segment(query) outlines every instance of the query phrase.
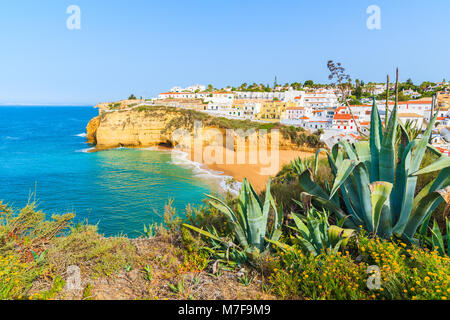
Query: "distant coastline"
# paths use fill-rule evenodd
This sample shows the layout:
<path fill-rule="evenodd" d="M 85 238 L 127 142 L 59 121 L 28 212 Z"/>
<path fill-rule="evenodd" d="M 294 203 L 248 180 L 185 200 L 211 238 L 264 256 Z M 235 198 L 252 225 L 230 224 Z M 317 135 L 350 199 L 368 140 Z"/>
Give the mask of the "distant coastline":
<path fill-rule="evenodd" d="M 82 105 L 72 104 L 0 104 L 0 107 L 79 107 L 94 108 L 94 105 L 90 104 L 85 104 L 87 105 L 81 104 Z"/>

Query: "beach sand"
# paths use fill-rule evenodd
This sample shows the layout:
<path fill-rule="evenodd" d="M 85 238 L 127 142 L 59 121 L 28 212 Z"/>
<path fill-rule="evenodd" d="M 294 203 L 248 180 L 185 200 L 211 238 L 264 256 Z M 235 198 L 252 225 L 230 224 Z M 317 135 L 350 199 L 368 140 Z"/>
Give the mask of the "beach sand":
<path fill-rule="evenodd" d="M 225 159 L 219 163 L 212 163 L 204 160 L 200 161 L 200 157 L 195 158 L 194 151 L 188 152 L 189 156 L 188 155 L 189 160 L 203 163 L 208 168 L 215 171 L 223 172 L 224 175 L 233 177 L 237 181 L 242 182 L 246 178 L 250 181 L 257 192 L 264 191 L 269 178 L 274 176 L 281 170 L 284 165 L 288 164 L 293 160 L 299 158 L 306 158 L 313 157 L 315 153 L 296 150 L 280 150 L 271 157 L 273 164 L 271 167 L 270 162 L 260 164 L 259 157 L 255 164 L 250 164 L 248 153 L 248 148 L 244 164 L 237 164 L 237 153 L 232 151 L 235 161 L 231 164 L 225 164 Z M 226 149 L 223 148 L 222 154 L 225 155 Z"/>

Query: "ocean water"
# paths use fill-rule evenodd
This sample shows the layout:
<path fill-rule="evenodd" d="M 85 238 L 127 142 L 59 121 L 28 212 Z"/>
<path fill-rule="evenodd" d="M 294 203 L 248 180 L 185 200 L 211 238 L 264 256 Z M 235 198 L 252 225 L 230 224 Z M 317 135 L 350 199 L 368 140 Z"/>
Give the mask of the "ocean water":
<path fill-rule="evenodd" d="M 169 199 L 173 199 L 175 208 L 182 215 L 187 204 L 197 205 L 202 203 L 205 193 L 220 192 L 216 176 L 193 165 L 183 159 L 182 155 L 173 158 L 171 152 L 158 151 L 146 149 L 115 149 L 91 153 L 86 152 L 91 146 L 86 143 L 85 128 L 89 120 L 99 113 L 96 109 L 89 107 L 0 107 L 0 199 L 16 208 L 21 208 L 30 200 L 36 200 L 38 208 L 48 214 L 74 212 L 78 222 L 87 220 L 91 224 L 98 224 L 100 232 L 108 236 L 114 236 L 122 233 L 135 238 L 143 228 L 143 223 L 162 222 L 163 209 Z"/>

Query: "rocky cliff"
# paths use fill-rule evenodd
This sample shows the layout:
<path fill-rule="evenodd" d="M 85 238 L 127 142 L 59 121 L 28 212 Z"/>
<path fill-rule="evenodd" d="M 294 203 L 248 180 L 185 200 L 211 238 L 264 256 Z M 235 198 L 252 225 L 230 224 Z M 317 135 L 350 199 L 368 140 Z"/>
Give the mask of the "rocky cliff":
<path fill-rule="evenodd" d="M 87 136 L 88 142 L 93 143 L 99 148 L 109 148 L 121 146 L 138 147 L 145 147 L 163 144 L 171 144 L 171 132 L 167 130 L 167 125 L 173 119 L 179 116 L 177 112 L 169 112 L 161 110 L 145 111 L 140 111 L 137 109 L 126 111 L 104 112 L 89 122 L 87 126 Z"/>
<path fill-rule="evenodd" d="M 87 126 L 87 138 L 89 143 L 96 144 L 98 149 L 102 149 L 118 147 L 122 146 L 127 147 L 148 147 L 161 145 L 172 146 L 176 143 L 172 139 L 172 133 L 177 129 L 184 129 L 193 133 L 194 121 L 201 121 L 204 128 L 214 128 L 222 133 L 223 138 L 226 134 L 226 129 L 235 129 L 242 128 L 244 131 L 251 128 L 258 129 L 260 124 L 247 121 L 231 120 L 215 118 L 206 114 L 190 110 L 171 108 L 156 106 L 146 106 L 144 107 L 139 107 L 129 110 L 106 112 L 101 110 L 100 115 L 92 119 Z M 280 134 L 280 149 L 300 149 L 297 144 L 293 143 L 290 139 L 283 138 L 283 134 Z M 210 137 L 206 143 L 207 145 L 217 138 Z"/>

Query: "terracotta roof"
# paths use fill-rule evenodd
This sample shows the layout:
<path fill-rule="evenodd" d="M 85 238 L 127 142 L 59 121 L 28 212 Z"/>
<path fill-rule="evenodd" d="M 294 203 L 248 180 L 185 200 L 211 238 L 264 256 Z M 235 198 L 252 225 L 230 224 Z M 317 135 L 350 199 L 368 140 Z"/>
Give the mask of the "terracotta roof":
<path fill-rule="evenodd" d="M 341 110 L 345 110 L 348 108 L 345 106 L 341 106 L 337 108 L 336 108 L 335 112 L 337 113 L 338 112 Z"/>
<path fill-rule="evenodd" d="M 336 120 L 351 120 L 353 119 L 351 115 L 349 114 L 335 114 L 333 119 Z M 355 116 L 355 120 L 357 117 L 358 116 Z"/>
<path fill-rule="evenodd" d="M 361 139 L 361 137 L 359 136 L 354 135 L 356 134 L 350 133 L 349 135 L 356 139 Z"/>

